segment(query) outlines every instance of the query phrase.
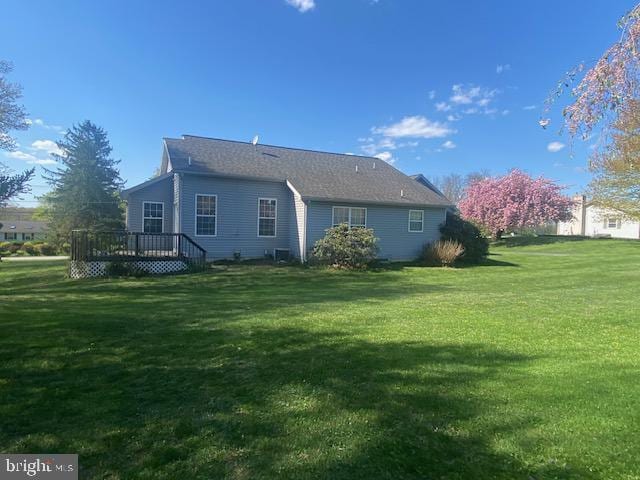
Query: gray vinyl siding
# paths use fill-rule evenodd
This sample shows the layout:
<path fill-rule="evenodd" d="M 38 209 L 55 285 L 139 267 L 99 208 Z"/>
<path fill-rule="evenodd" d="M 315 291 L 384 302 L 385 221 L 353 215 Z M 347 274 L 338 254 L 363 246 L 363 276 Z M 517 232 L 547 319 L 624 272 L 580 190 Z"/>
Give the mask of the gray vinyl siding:
<path fill-rule="evenodd" d="M 311 201 L 308 205 L 307 220 L 307 248 L 309 252 L 316 241 L 325 235 L 325 229 L 332 227 L 332 206 L 350 206 L 367 208 L 367 227 L 373 229 L 377 238 L 379 238 L 379 257 L 393 261 L 410 260 L 417 258 L 424 244 L 435 242 L 440 238 L 439 227 L 445 220 L 446 209 L 433 207 L 408 207 L 345 203 L 335 203 Z M 424 210 L 424 227 L 421 233 L 408 232 L 408 220 L 409 210 Z"/>
<path fill-rule="evenodd" d="M 163 232 L 168 233 L 173 232 L 173 180 L 171 176 L 165 179 L 129 194 L 127 201 L 127 207 L 126 226 L 128 231 L 135 232 L 143 232 L 143 201 L 164 202 L 163 213 Z"/>
<path fill-rule="evenodd" d="M 144 201 L 164 202 L 164 232 L 173 232 L 174 193 L 179 206 L 181 231 L 192 238 L 207 251 L 208 259 L 232 258 L 237 250 L 243 258 L 261 258 L 267 253 L 272 254 L 275 248 L 289 249 L 293 257 L 302 257 L 303 245 L 308 253 L 316 241 L 324 236 L 326 229 L 332 226 L 332 206 L 354 206 L 367 208 L 367 226 L 374 229 L 380 248 L 379 257 L 391 260 L 409 260 L 417 257 L 424 244 L 439 240 L 439 227 L 445 219 L 445 209 L 437 207 L 412 207 L 333 202 L 304 201 L 287 187 L 285 183 L 187 174 L 182 173 L 155 183 L 129 194 L 127 208 L 127 230 L 137 232 L 142 231 L 142 205 Z M 197 236 L 195 230 L 195 194 L 217 194 L 217 224 L 215 237 Z M 277 205 L 276 237 L 258 237 L 258 198 L 276 198 Z M 408 216 L 411 209 L 424 210 L 424 231 L 420 233 L 408 233 Z"/>
<path fill-rule="evenodd" d="M 207 251 L 207 257 L 211 259 L 233 258 L 234 252 L 239 251 L 242 258 L 261 258 L 267 253 L 272 254 L 275 248 L 290 249 L 290 230 L 292 197 L 290 191 L 284 182 L 272 182 L 183 174 L 180 191 L 181 195 L 180 202 L 182 231 L 193 239 Z M 195 230 L 195 194 L 217 195 L 217 224 L 215 237 L 197 236 Z M 258 237 L 258 198 L 276 198 L 277 204 L 276 237 Z"/>

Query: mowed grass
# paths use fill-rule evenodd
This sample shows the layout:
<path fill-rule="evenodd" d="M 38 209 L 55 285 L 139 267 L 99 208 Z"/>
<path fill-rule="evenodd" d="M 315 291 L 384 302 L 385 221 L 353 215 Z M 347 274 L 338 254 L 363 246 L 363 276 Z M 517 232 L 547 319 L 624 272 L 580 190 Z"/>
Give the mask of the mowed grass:
<path fill-rule="evenodd" d="M 64 263 L 4 262 L 0 266 L 0 452 L 79 453 L 82 478 L 215 479 L 455 479 L 640 478 L 640 241 L 586 240 L 536 245 L 494 248 L 487 265 L 457 269 L 422 268 L 398 265 L 372 272 L 337 272 L 296 267 L 222 266 L 201 274 L 154 278 L 75 281 L 66 279 Z"/>

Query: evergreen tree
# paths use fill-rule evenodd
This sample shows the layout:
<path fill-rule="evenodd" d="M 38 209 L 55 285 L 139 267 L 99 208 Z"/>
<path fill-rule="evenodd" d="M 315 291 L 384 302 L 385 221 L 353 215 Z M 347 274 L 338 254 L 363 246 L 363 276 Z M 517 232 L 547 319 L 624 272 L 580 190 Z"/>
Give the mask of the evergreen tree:
<path fill-rule="evenodd" d="M 57 144 L 62 151 L 60 155 L 52 155 L 61 166 L 55 170 L 46 170 L 45 178 L 52 187 L 52 191 L 43 198 L 45 215 L 50 222 L 50 231 L 59 243 L 69 237 L 69 232 L 74 229 L 111 230 L 123 228 L 123 210 L 119 193 L 122 183 L 117 166 L 119 162 L 109 157 L 112 150 L 105 131 L 88 120 L 73 126 Z"/>
<path fill-rule="evenodd" d="M 16 146 L 15 140 L 8 134 L 12 130 L 25 130 L 28 126 L 25 109 L 18 102 L 22 95 L 21 87 L 17 84 L 9 82 L 6 76 L 13 70 L 10 63 L 0 60 L 0 150 L 13 150 Z M 13 175 L 6 166 L 0 163 L 0 207 L 5 206 L 8 200 L 23 193 L 27 193 L 29 189 L 28 182 L 33 178 L 35 171 L 34 167 L 22 173 Z"/>

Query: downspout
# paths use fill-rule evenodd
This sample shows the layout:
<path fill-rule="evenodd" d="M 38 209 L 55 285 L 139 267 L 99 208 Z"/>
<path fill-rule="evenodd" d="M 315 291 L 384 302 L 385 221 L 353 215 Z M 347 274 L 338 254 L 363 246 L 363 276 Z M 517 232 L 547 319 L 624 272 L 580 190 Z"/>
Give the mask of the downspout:
<path fill-rule="evenodd" d="M 301 199 L 303 203 L 303 224 L 302 241 L 301 258 L 303 263 L 306 263 L 307 259 L 307 202 Z"/>

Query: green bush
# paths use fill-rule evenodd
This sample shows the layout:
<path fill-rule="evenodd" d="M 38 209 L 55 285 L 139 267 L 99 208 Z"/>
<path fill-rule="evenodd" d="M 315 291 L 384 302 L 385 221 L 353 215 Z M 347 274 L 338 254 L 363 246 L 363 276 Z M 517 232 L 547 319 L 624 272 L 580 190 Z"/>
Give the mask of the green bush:
<path fill-rule="evenodd" d="M 424 246 L 422 258 L 424 263 L 428 265 L 451 266 L 464 254 L 464 248 L 460 242 L 453 240 L 440 240 L 432 244 L 428 244 Z"/>
<path fill-rule="evenodd" d="M 23 244 L 18 242 L 6 242 L 8 243 L 5 249 L 7 251 L 11 254 L 17 254 L 21 249 Z"/>
<path fill-rule="evenodd" d="M 472 223 L 463 219 L 456 214 L 448 213 L 446 222 L 440 227 L 441 237 L 444 240 L 451 240 L 459 242 L 464 249 L 464 253 L 460 259 L 461 262 L 473 264 L 481 262 L 488 254 L 489 250 L 489 241 L 482 233 L 478 227 Z"/>
<path fill-rule="evenodd" d="M 52 245 L 47 243 L 39 243 L 35 245 L 35 247 L 37 254 L 44 256 L 52 256 L 57 254 L 57 250 L 56 250 L 55 246 Z"/>
<path fill-rule="evenodd" d="M 313 263 L 328 265 L 338 268 L 359 269 L 366 268 L 375 260 L 378 249 L 377 244 L 377 240 L 372 229 L 362 228 L 349 228 L 347 224 L 342 224 L 326 230 L 325 237 L 317 241 L 314 246 L 312 253 L 312 259 Z"/>
<path fill-rule="evenodd" d="M 39 255 L 40 252 L 38 250 L 36 246 L 33 242 L 29 241 L 26 241 L 22 246 L 21 250 L 25 252 L 29 255 Z"/>

